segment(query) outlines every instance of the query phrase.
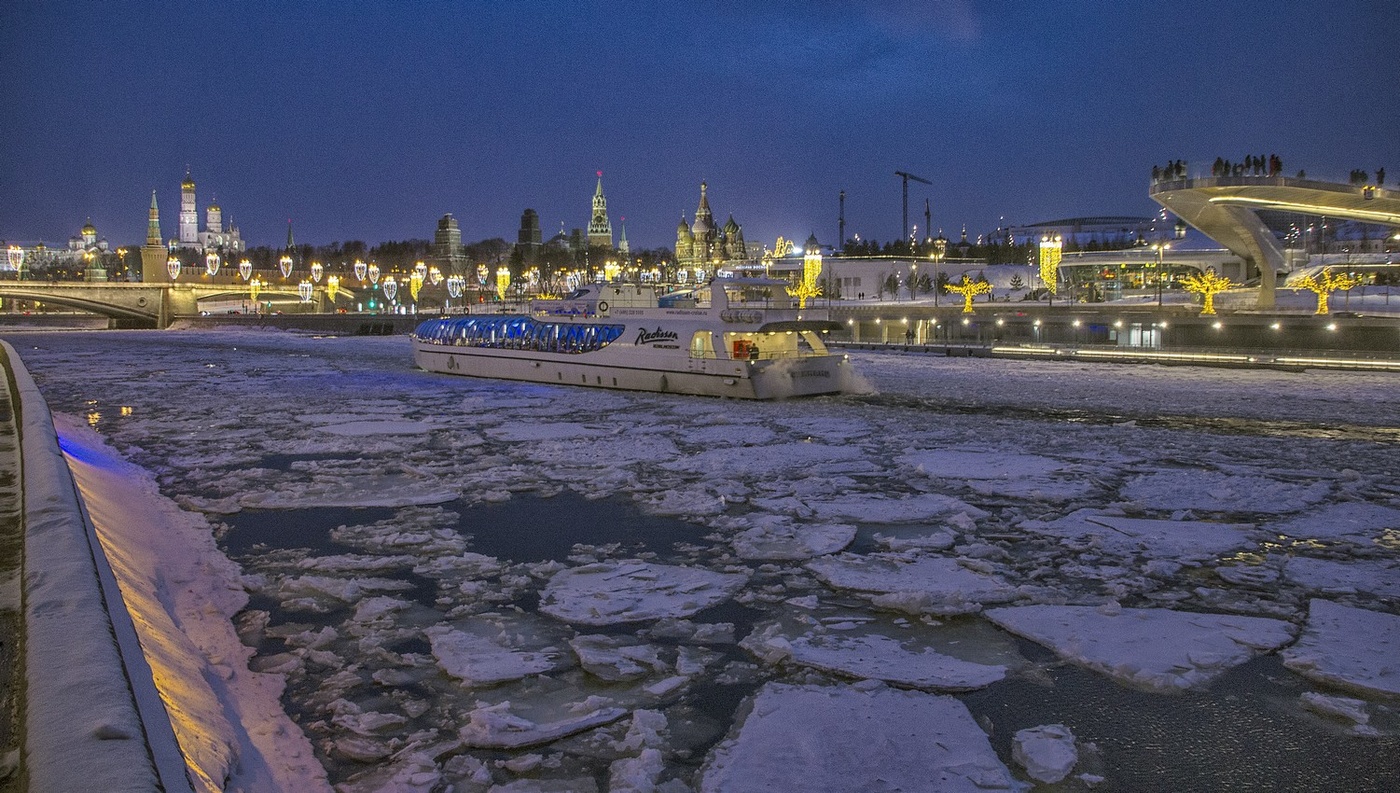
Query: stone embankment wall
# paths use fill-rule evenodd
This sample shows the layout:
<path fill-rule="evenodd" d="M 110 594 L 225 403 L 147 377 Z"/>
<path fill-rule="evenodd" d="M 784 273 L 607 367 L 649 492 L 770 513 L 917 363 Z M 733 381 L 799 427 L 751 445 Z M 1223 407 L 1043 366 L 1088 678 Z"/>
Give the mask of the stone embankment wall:
<path fill-rule="evenodd" d="M 159 733 L 171 729 L 154 690 L 117 587 L 96 543 L 61 450 L 47 405 L 11 345 L 0 342 L 11 421 L 0 424 L 0 515 L 11 515 L 17 507 L 23 528 L 19 571 L 12 566 L 15 543 L 0 539 L 0 606 L 20 595 L 22 630 L 4 643 L 7 650 L 20 649 L 9 660 L 23 673 L 0 677 L 0 684 L 11 685 L 5 700 L 20 703 L 16 739 L 8 783 L 18 790 L 45 791 L 89 790 L 126 791 L 189 790 L 182 763 L 171 779 L 169 752 L 174 740 Z M 15 504 L 3 504 L 4 494 L 14 494 Z"/>

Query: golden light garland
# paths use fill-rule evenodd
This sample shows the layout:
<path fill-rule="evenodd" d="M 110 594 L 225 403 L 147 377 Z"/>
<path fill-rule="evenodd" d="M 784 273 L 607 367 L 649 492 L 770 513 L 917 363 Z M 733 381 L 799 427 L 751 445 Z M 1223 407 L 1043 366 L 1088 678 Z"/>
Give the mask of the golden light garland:
<path fill-rule="evenodd" d="M 962 295 L 964 299 L 963 313 L 974 313 L 973 300 L 976 295 L 989 293 L 993 290 L 989 281 L 970 281 L 965 273 L 958 284 L 945 284 L 945 290 L 951 293 L 956 293 Z"/>
<path fill-rule="evenodd" d="M 1184 288 L 1191 293 L 1201 295 L 1203 299 L 1203 307 L 1201 315 L 1212 315 L 1216 313 L 1213 301 L 1215 295 L 1226 290 L 1231 287 L 1232 283 L 1228 277 L 1219 276 L 1213 269 L 1208 269 L 1200 274 L 1185 275 L 1180 280 Z"/>
<path fill-rule="evenodd" d="M 1351 274 L 1333 274 L 1329 268 L 1324 268 L 1320 273 L 1308 275 L 1298 279 L 1293 282 L 1296 287 L 1314 292 L 1317 297 L 1316 315 L 1324 315 L 1329 313 L 1329 296 L 1332 291 L 1346 291 L 1360 285 L 1365 280 L 1362 276 Z"/>
<path fill-rule="evenodd" d="M 1057 278 L 1058 270 L 1062 257 L 1062 239 L 1059 235 L 1047 236 L 1042 237 L 1039 248 L 1039 275 L 1047 291 L 1053 295 L 1057 293 Z"/>
<path fill-rule="evenodd" d="M 822 258 L 819 250 L 813 249 L 805 253 L 802 278 L 798 284 L 787 287 L 788 294 L 799 299 L 799 308 L 805 308 L 808 300 L 819 297 L 822 291 L 818 281 L 822 268 Z M 783 241 L 780 236 L 779 241 Z"/>
<path fill-rule="evenodd" d="M 496 272 L 496 289 L 499 299 L 504 301 L 506 293 L 511 280 L 510 270 L 506 267 L 499 267 Z"/>

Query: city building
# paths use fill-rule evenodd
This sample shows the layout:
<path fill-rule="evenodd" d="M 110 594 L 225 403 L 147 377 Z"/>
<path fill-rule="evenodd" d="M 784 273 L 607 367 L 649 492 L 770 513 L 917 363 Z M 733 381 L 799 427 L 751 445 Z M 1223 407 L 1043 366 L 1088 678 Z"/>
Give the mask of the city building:
<path fill-rule="evenodd" d="M 214 201 L 206 209 L 205 229 L 200 232 L 196 196 L 196 186 L 188 168 L 181 186 L 181 204 L 178 236 L 171 247 L 202 252 L 209 250 L 220 251 L 226 254 L 244 252 L 247 248 L 238 228 L 230 223 L 225 229 L 221 207 Z"/>
<path fill-rule="evenodd" d="M 688 224 L 683 216 L 678 226 L 675 252 L 677 264 L 682 267 L 695 268 L 708 268 L 731 261 L 742 260 L 750 258 L 741 227 L 731 215 L 722 228 L 716 227 L 707 196 L 707 184 L 702 181 L 700 199 L 693 224 Z"/>
<path fill-rule="evenodd" d="M 525 263 L 532 265 L 537 263 L 542 249 L 542 237 L 538 213 L 533 208 L 526 208 L 522 214 L 517 241 L 517 246 L 521 253 Z"/>
<path fill-rule="evenodd" d="M 613 248 L 612 230 L 607 213 L 607 204 L 601 182 L 602 171 L 598 171 L 598 182 L 592 202 L 592 213 L 587 233 L 589 247 Z"/>
<path fill-rule="evenodd" d="M 458 223 L 451 213 L 447 213 L 439 220 L 430 254 L 431 261 L 445 274 L 459 274 L 464 273 L 467 261 L 463 246 L 461 233 Z"/>
<path fill-rule="evenodd" d="M 89 218 L 85 223 L 78 236 L 71 237 L 68 242 L 68 252 L 74 256 L 82 256 L 86 254 L 97 254 L 109 252 L 110 248 L 108 241 L 104 238 L 99 238 L 95 227 Z"/>

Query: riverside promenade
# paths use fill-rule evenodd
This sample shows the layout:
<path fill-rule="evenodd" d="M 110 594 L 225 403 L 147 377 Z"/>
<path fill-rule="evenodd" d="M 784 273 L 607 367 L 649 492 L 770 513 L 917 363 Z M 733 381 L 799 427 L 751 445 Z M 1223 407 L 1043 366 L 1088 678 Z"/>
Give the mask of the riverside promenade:
<path fill-rule="evenodd" d="M 132 622 L 63 456 L 47 405 L 11 345 L 0 342 L 0 367 L 6 378 L 0 392 L 0 791 L 191 791 L 191 787 L 166 713 L 144 659 Z"/>

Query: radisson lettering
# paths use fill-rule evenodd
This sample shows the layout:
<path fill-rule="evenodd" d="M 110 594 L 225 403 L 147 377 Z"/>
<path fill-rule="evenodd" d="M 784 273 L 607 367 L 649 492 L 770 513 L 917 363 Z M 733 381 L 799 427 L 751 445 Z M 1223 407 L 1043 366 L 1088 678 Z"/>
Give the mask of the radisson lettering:
<path fill-rule="evenodd" d="M 654 331 L 649 331 L 644 328 L 639 329 L 639 333 L 635 342 L 636 345 L 653 344 L 659 342 L 673 342 L 678 341 L 679 337 L 677 332 L 658 328 Z"/>

